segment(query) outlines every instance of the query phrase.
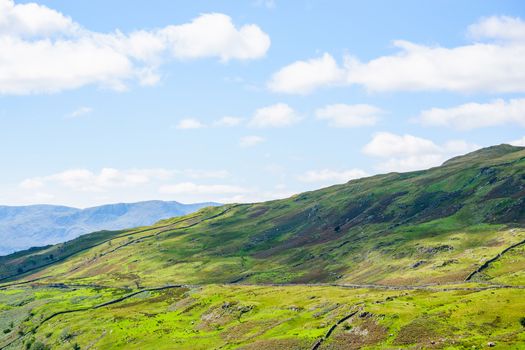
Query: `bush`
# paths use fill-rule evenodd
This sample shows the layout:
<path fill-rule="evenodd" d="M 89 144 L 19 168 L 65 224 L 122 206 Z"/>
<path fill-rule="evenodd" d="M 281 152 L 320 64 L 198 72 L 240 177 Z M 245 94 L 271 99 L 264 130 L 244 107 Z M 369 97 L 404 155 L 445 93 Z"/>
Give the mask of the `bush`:
<path fill-rule="evenodd" d="M 5 329 L 3 331 L 4 334 L 7 334 L 11 332 L 11 329 L 9 328 Z"/>
<path fill-rule="evenodd" d="M 81 349 L 79 345 L 77 344 L 79 343 L 74 343 L 72 349 L 75 350 L 79 350 Z"/>
<path fill-rule="evenodd" d="M 45 344 L 39 341 L 37 341 L 32 345 L 31 350 L 49 350 L 49 347 Z"/>
<path fill-rule="evenodd" d="M 525 327 L 525 317 L 522 317 L 520 320 L 520 324 L 524 327 Z"/>
<path fill-rule="evenodd" d="M 68 328 L 64 328 L 59 337 L 62 342 L 65 342 L 70 340 L 73 338 L 73 334 L 71 334 L 70 330 Z"/>

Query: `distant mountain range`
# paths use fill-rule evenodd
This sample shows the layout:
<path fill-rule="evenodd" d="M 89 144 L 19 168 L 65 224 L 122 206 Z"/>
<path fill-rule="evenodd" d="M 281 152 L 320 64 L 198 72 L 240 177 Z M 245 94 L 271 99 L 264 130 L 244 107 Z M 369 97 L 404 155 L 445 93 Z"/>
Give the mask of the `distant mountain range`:
<path fill-rule="evenodd" d="M 116 230 L 153 224 L 159 220 L 191 213 L 204 207 L 218 205 L 214 203 L 183 204 L 175 201 L 146 201 L 134 203 L 124 203 L 105 205 L 84 209 L 63 206 L 47 205 L 13 206 L 0 206 L 0 256 L 35 246 L 54 244 L 72 239 L 86 233 L 101 230 Z"/>

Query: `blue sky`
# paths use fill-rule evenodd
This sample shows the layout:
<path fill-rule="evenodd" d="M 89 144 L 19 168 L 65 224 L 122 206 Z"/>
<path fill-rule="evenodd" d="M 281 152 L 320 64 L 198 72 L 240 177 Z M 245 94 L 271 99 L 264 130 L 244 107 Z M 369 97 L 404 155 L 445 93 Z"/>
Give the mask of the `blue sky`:
<path fill-rule="evenodd" d="M 0 174 L 0 203 L 12 205 L 47 203 L 85 207 L 104 203 L 156 199 L 190 202 L 213 200 L 222 202 L 266 200 L 382 172 L 415 170 L 435 166 L 450 157 L 501 142 L 525 145 L 525 7 L 521 1 L 437 1 L 433 2 L 391 1 L 199 1 L 194 2 L 156 1 L 0 1 L 0 139 L 5 169 Z"/>

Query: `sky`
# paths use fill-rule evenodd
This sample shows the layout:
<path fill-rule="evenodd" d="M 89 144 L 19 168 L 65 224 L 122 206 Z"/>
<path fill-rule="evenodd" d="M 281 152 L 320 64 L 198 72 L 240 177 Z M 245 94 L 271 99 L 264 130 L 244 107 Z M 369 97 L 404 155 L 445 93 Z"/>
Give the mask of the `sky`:
<path fill-rule="evenodd" d="M 0 142 L 3 164 L 0 174 L 0 205 L 53 204 L 86 207 L 110 203 L 159 199 L 186 202 L 254 202 L 287 197 L 293 194 L 380 173 L 418 170 L 440 165 L 446 159 L 484 147 L 504 143 L 525 146 L 525 5 L 522 0 L 480 1 L 413 1 L 295 1 L 273 0 L 222 1 L 72 1 L 62 0 L 22 1 L 0 0 Z"/>

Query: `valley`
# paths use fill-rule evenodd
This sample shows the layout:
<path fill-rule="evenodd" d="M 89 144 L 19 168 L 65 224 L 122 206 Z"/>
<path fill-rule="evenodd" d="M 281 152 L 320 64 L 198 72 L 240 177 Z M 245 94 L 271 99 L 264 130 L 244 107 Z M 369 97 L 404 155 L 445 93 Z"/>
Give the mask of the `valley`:
<path fill-rule="evenodd" d="M 5 349 L 174 349 L 391 349 L 408 348 L 465 349 L 493 347 L 520 350 L 525 341 L 525 148 L 502 145 L 480 150 L 448 161 L 440 167 L 409 173 L 392 173 L 365 178 L 276 201 L 208 207 L 186 216 L 163 220 L 152 226 L 118 231 L 103 231 L 85 235 L 61 244 L 19 252 L 0 259 L 0 348 Z"/>

